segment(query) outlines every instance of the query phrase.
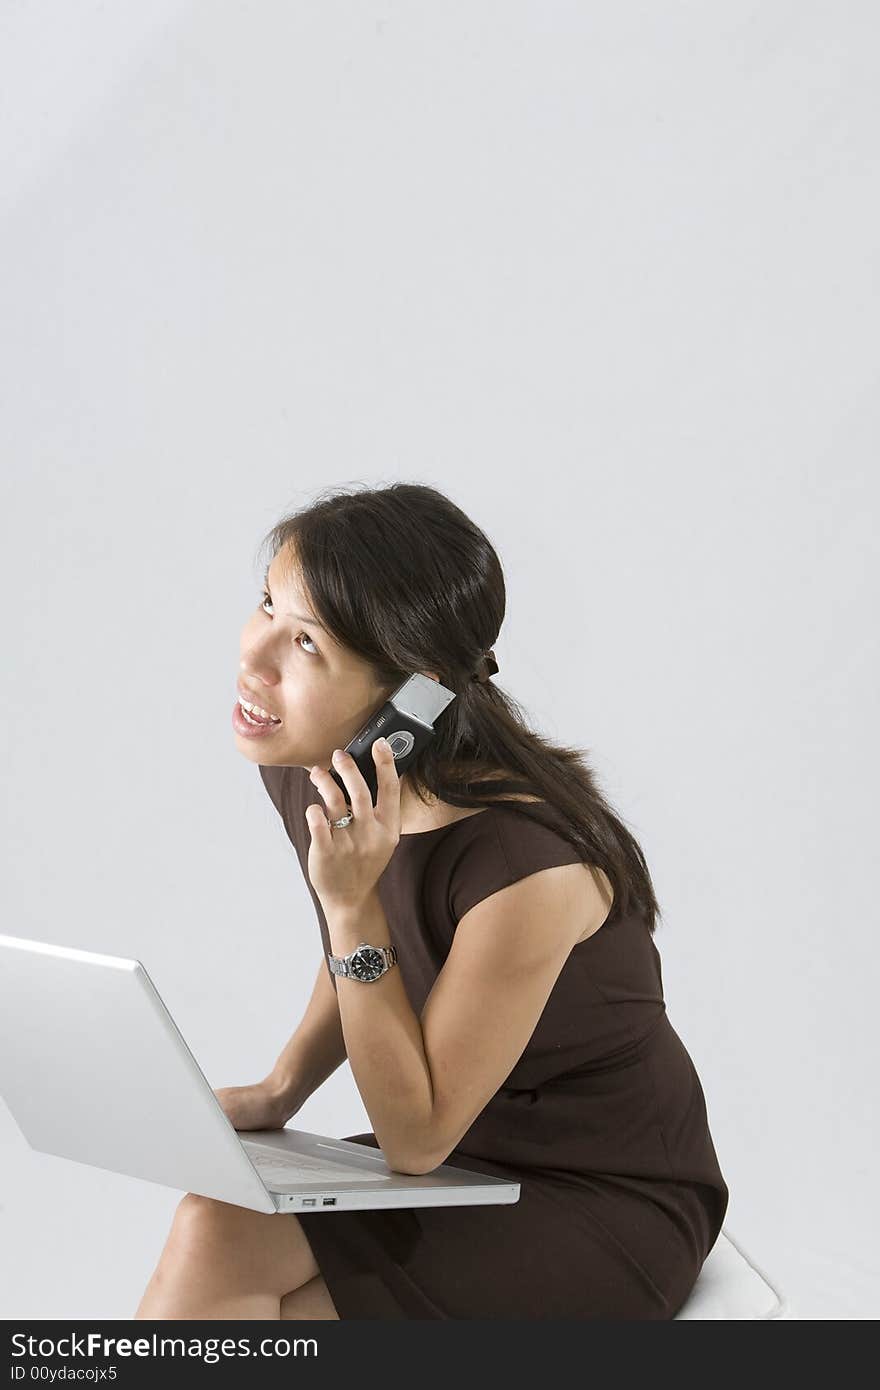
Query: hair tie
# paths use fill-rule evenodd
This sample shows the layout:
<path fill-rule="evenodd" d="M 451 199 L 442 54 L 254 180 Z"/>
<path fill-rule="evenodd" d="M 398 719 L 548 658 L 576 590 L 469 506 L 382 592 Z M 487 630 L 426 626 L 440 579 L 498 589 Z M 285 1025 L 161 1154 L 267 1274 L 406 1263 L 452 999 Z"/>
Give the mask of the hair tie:
<path fill-rule="evenodd" d="M 489 680 L 492 675 L 498 672 L 499 668 L 495 656 L 494 650 L 491 649 L 484 653 L 481 659 L 481 664 L 471 678 L 471 679 L 480 683 L 484 683 Z"/>

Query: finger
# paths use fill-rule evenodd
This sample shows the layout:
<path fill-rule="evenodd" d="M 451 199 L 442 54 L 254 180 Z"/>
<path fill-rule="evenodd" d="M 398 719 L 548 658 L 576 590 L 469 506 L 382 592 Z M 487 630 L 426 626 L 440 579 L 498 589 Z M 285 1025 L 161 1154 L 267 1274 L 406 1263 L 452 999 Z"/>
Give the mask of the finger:
<path fill-rule="evenodd" d="M 343 749 L 334 749 L 332 760 L 337 774 L 342 777 L 348 792 L 349 803 L 356 818 L 364 819 L 373 813 L 373 805 L 370 791 L 361 772 L 352 756 Z"/>
<path fill-rule="evenodd" d="M 310 771 L 310 779 L 320 794 L 325 804 L 325 813 L 332 819 L 338 819 L 346 813 L 346 804 L 344 794 L 328 771 L 317 765 Z"/>
<path fill-rule="evenodd" d="M 327 819 L 321 811 L 319 806 L 312 804 L 306 808 L 305 815 L 311 834 L 312 842 L 326 850 L 332 846 L 332 834 Z"/>
<path fill-rule="evenodd" d="M 372 751 L 377 770 L 377 812 L 387 825 L 395 825 L 399 822 L 400 802 L 400 778 L 392 751 L 386 739 L 382 738 L 374 742 Z"/>

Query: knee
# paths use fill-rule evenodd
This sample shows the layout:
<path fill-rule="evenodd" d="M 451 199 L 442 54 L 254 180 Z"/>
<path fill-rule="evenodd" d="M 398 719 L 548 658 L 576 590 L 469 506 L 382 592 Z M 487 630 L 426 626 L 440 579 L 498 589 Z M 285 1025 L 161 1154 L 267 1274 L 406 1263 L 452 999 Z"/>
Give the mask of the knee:
<path fill-rule="evenodd" d="M 228 1204 L 202 1195 L 189 1192 L 182 1199 L 176 1208 L 168 1241 L 168 1247 L 177 1255 L 204 1253 L 206 1248 L 224 1241 L 224 1234 L 229 1232 L 232 1217 L 236 1209 Z"/>

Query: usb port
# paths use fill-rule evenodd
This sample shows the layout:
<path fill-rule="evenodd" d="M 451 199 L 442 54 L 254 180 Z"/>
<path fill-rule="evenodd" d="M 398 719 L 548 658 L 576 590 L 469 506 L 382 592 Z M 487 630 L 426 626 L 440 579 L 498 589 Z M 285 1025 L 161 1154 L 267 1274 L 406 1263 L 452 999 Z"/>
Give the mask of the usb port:
<path fill-rule="evenodd" d="M 337 1198 L 322 1198 L 322 1205 L 335 1205 Z"/>
<path fill-rule="evenodd" d="M 303 1197 L 303 1206 L 316 1206 L 316 1198 L 311 1198 Z"/>

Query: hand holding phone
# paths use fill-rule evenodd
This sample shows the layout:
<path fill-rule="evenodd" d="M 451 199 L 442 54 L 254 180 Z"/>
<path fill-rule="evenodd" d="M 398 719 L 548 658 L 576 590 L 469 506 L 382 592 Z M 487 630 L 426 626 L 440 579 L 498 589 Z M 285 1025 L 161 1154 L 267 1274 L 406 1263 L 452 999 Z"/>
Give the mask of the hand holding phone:
<path fill-rule="evenodd" d="M 345 751 L 351 755 L 370 790 L 372 802 L 376 806 L 378 788 L 375 761 L 371 748 L 378 738 L 385 737 L 390 745 L 398 775 L 402 775 L 411 761 L 435 734 L 434 721 L 455 697 L 455 693 L 449 690 L 439 682 L 416 672 L 401 684 L 346 746 Z M 349 807 L 348 791 L 342 778 L 331 765 L 330 773 L 342 792 Z"/>

